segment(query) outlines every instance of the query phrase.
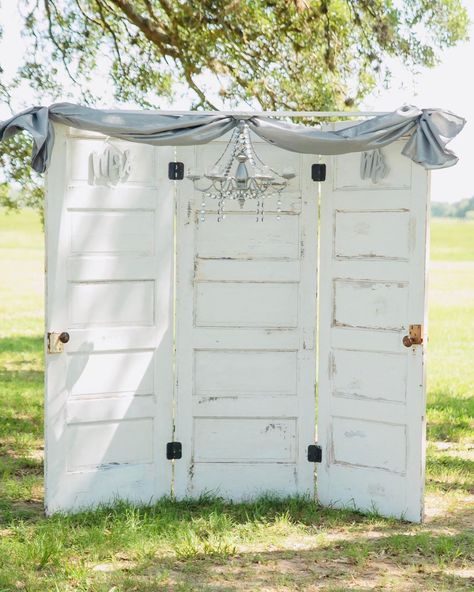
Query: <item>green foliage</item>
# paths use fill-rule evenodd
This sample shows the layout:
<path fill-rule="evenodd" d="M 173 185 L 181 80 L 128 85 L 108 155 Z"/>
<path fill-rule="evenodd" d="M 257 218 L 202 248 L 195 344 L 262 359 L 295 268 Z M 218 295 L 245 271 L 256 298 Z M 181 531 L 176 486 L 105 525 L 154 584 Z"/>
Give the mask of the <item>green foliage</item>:
<path fill-rule="evenodd" d="M 410 68 L 435 65 L 441 49 L 452 46 L 467 37 L 468 17 L 461 0 L 340 0 L 195 0 L 191 2 L 166 0 L 18 0 L 24 15 L 24 33 L 31 43 L 15 79 L 7 84 L 0 75 L 0 99 L 18 95 L 25 81 L 36 90 L 39 100 L 47 102 L 68 96 L 90 104 L 101 99 L 93 93 L 93 80 L 98 77 L 110 80 L 118 102 L 131 102 L 144 107 L 157 107 L 164 98 L 171 99 L 179 82 L 194 95 L 192 108 L 215 107 L 217 103 L 232 107 L 243 102 L 270 109 L 323 110 L 352 108 L 378 83 L 390 80 L 387 58 L 397 57 Z M 4 188 L 0 193 L 0 203 L 8 206 L 41 205 L 41 189 L 37 179 L 30 178 L 24 139 L 7 144 L 0 155 L 7 181 L 18 181 L 23 187 L 23 202 L 14 202 Z M 63 87 L 64 74 L 73 82 L 67 89 Z"/>
<path fill-rule="evenodd" d="M 438 202 L 433 202 L 431 208 L 431 213 L 433 217 L 444 217 L 463 218 L 472 219 L 474 216 L 474 197 L 467 198 L 454 203 Z"/>
<path fill-rule="evenodd" d="M 110 56 L 111 64 L 108 73 L 114 83 L 117 100 L 130 99 L 144 106 L 154 106 L 159 98 L 172 95 L 172 82 L 181 81 L 196 93 L 196 106 L 212 106 L 204 85 L 195 78 L 206 71 L 218 81 L 223 99 L 255 101 L 265 108 L 314 109 L 342 108 L 351 105 L 372 88 L 386 58 L 396 56 L 410 65 L 432 66 L 436 62 L 438 50 L 452 45 L 466 37 L 468 18 L 460 0 L 406 0 L 395 5 L 391 0 L 284 0 L 199 0 L 191 3 L 168 0 L 47 0 L 39 5 L 35 0 L 20 0 L 28 12 L 25 31 L 36 42 L 36 51 L 31 53 L 24 64 L 26 78 L 43 93 L 55 88 L 50 76 L 44 77 L 44 68 L 51 63 L 59 68 L 66 68 L 71 78 L 82 87 L 104 67 L 102 56 Z"/>
<path fill-rule="evenodd" d="M 23 132 L 1 143 L 0 144 L 0 170 L 3 170 L 8 181 L 0 184 L 0 205 L 11 210 L 19 210 L 26 207 L 36 209 L 42 213 L 44 195 L 42 178 L 29 167 L 31 156 L 31 139 Z"/>

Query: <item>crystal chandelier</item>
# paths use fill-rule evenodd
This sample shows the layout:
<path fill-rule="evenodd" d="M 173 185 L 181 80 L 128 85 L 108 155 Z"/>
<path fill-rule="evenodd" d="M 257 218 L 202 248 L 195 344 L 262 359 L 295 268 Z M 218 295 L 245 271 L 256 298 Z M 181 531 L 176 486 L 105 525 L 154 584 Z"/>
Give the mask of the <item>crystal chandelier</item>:
<path fill-rule="evenodd" d="M 202 199 L 200 211 L 200 221 L 204 222 L 206 214 L 206 199 L 212 199 L 217 201 L 217 221 L 222 221 L 225 217 L 225 206 L 226 200 L 238 200 L 241 209 L 247 200 L 254 200 L 256 204 L 256 222 L 263 221 L 264 215 L 264 199 L 274 195 L 277 195 L 277 219 L 280 219 L 281 209 L 281 193 L 295 175 L 293 169 L 285 168 L 280 175 L 261 160 L 256 153 L 250 138 L 250 129 L 245 120 L 240 120 L 237 126 L 234 130 L 226 148 L 221 156 L 208 172 L 202 175 L 195 171 L 188 170 L 186 177 L 192 181 L 196 190 L 202 193 Z"/>

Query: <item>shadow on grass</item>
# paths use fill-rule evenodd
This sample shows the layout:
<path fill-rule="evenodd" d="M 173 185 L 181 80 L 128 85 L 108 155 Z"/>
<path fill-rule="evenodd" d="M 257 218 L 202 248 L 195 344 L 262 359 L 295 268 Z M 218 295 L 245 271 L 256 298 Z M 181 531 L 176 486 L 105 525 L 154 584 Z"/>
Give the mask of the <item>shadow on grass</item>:
<path fill-rule="evenodd" d="M 17 353 L 32 353 L 41 354 L 43 350 L 43 339 L 42 335 L 36 336 L 16 335 L 0 339 L 0 352 Z"/>
<path fill-rule="evenodd" d="M 427 474 L 426 481 L 427 485 L 436 486 L 437 489 L 444 492 L 453 491 L 461 491 L 467 493 L 474 493 L 474 460 L 443 454 L 430 455 L 427 458 Z"/>
<path fill-rule="evenodd" d="M 378 538 L 359 536 L 357 540 L 340 540 L 336 542 L 318 545 L 310 549 L 239 552 L 232 556 L 201 554 L 182 560 L 158 557 L 142 561 L 130 568 L 125 564 L 112 571 L 104 580 L 110 586 L 116 586 L 121 590 L 160 591 L 199 591 L 286 590 L 325 590 L 334 592 L 382 590 L 388 577 L 392 585 L 397 582 L 401 589 L 440 589 L 470 589 L 470 583 L 464 577 L 442 573 L 442 566 L 461 565 L 466 560 L 468 539 L 465 535 L 426 535 L 397 535 Z"/>
<path fill-rule="evenodd" d="M 375 513 L 363 514 L 352 509 L 334 509 L 320 506 L 312 499 L 305 497 L 294 497 L 282 498 L 270 496 L 264 496 L 249 502 L 233 503 L 211 495 L 204 495 L 199 498 L 180 501 L 164 498 L 152 505 L 137 506 L 126 501 L 122 501 L 74 514 L 56 514 L 44 521 L 51 525 L 67 525 L 70 529 L 95 528 L 106 530 L 113 525 L 120 530 L 123 524 L 132 521 L 141 528 L 162 529 L 164 524 L 170 533 L 181 529 L 186 525 L 193 525 L 197 523 L 213 523 L 220 528 L 224 528 L 251 524 L 270 525 L 283 521 L 288 524 L 298 525 L 315 533 L 322 528 L 353 527 L 376 524 L 378 528 L 390 528 L 405 523 L 396 519 L 384 518 Z M 26 515 L 17 516 L 12 506 L 2 522 L 14 524 L 19 519 L 23 520 Z"/>
<path fill-rule="evenodd" d="M 21 521 L 40 522 L 48 532 L 50 526 L 67 524 L 68 528 L 100 530 L 128 528 L 136 522 L 138 529 L 150 530 L 151 537 L 165 525 L 171 532 L 179 533 L 184 526 L 215 521 L 240 527 L 255 523 L 272 524 L 283 519 L 312 533 L 339 527 L 367 528 L 375 524 L 378 530 L 391 531 L 400 527 L 400 522 L 372 516 L 367 517 L 351 510 L 333 510 L 317 506 L 313 501 L 295 498 L 283 500 L 264 498 L 250 504 L 230 504 L 211 498 L 194 501 L 176 502 L 165 500 L 150 508 L 136 508 L 123 504 L 73 516 L 42 519 L 42 503 L 32 502 L 25 496 L 0 499 L 0 522 L 4 525 L 13 525 Z M 42 470 L 42 461 L 29 458 L 27 446 L 42 437 L 43 371 L 22 369 L 13 365 L 11 370 L 0 371 L 0 474 L 19 480 L 19 484 L 34 476 L 38 478 Z M 469 402 L 436 392 L 429 406 L 429 412 L 433 417 L 428 430 L 432 439 L 447 439 L 454 441 L 465 433 L 469 425 Z M 428 461 L 431 483 L 444 490 L 457 489 L 467 491 L 469 486 L 463 483 L 449 483 L 438 478 L 444 471 L 451 474 L 464 473 L 470 469 L 469 461 L 444 455 Z M 43 340 L 41 336 L 19 336 L 0 340 L 0 353 L 33 354 L 41 354 Z M 464 511 L 462 507 L 454 512 L 461 517 Z M 196 536 L 206 538 L 206 525 L 203 532 Z M 12 434 L 26 438 L 12 438 Z"/>
<path fill-rule="evenodd" d="M 40 368 L 39 357 L 42 353 L 43 341 L 42 336 L 27 336 L 22 335 L 0 339 L 0 523 L 4 524 L 13 519 L 19 520 L 37 518 L 42 514 L 43 504 L 38 500 L 41 496 L 43 465 L 42 458 L 43 438 L 43 372 Z"/>
<path fill-rule="evenodd" d="M 457 397 L 448 395 L 442 391 L 437 391 L 430 394 L 427 410 L 428 421 L 427 430 L 428 440 L 435 441 L 443 441 L 458 442 L 471 432 L 472 418 L 474 415 L 474 397 L 468 398 Z"/>
<path fill-rule="evenodd" d="M 42 436 L 43 430 L 43 375 L 42 371 L 20 370 L 13 370 L 9 371 L 0 371 L 0 441 L 4 438 L 10 438 L 21 434 L 35 439 Z"/>
<path fill-rule="evenodd" d="M 465 567 L 473 547 L 473 535 L 466 532 L 440 533 L 391 520 L 363 516 L 355 512 L 320 508 L 309 499 L 297 498 L 282 500 L 266 497 L 249 504 L 230 504 L 211 497 L 195 501 L 175 502 L 164 499 L 152 507 L 139 508 L 123 503 L 74 516 L 55 516 L 39 523 L 27 544 L 31 567 L 39 586 L 31 590 L 48 589 L 49 578 L 60 577 L 67 561 L 82 562 L 89 590 L 139 590 L 176 591 L 312 589 L 337 590 L 379 590 L 385 574 L 399 579 L 401 590 L 410 582 L 410 589 L 430 590 L 439 589 L 469 589 L 465 578 L 442 573 L 446 566 Z M 291 545 L 291 535 L 299 537 L 297 549 Z"/>
<path fill-rule="evenodd" d="M 28 395 L 30 408 L 36 412 L 31 414 L 37 416 L 38 408 L 43 405 L 43 392 L 44 372 L 38 358 L 42 355 L 43 341 L 42 337 L 36 336 L 17 336 L 0 339 L 0 388 L 2 392 L 0 404 L 24 416 L 29 412 L 22 405 L 21 395 Z M 31 396 L 33 388 L 35 397 Z"/>
<path fill-rule="evenodd" d="M 425 527 L 395 518 L 385 518 L 376 513 L 362 513 L 352 509 L 337 509 L 321 506 L 310 497 L 295 497 L 281 498 L 268 495 L 249 502 L 233 503 L 211 495 L 204 495 L 197 499 L 177 501 L 170 498 L 163 498 L 155 504 L 147 506 L 137 506 L 124 501 L 69 515 L 57 514 L 48 519 L 52 521 L 67 522 L 72 528 L 102 525 L 105 529 L 111 522 L 129 521 L 131 515 L 138 525 L 150 523 L 181 525 L 198 521 L 212 521 L 221 516 L 223 525 L 242 525 L 251 523 L 266 524 L 276 523 L 282 520 L 286 523 L 307 528 L 314 534 L 321 529 L 348 527 L 354 528 L 372 526 L 379 531 L 391 531 L 398 529 Z M 449 514 L 461 517 L 473 516 L 474 508 L 460 505 Z"/>
<path fill-rule="evenodd" d="M 173 516 L 174 526 L 168 524 L 168 531 L 176 534 L 175 557 L 155 555 L 136 562 L 132 559 L 132 567 L 123 566 L 106 578 L 107 584 L 126 590 L 226 590 L 293 589 L 305 589 L 319 583 L 331 583 L 330 590 L 357 590 L 353 580 L 359 576 L 365 581 L 359 590 L 366 590 L 366 584 L 383 576 L 392 566 L 396 572 L 405 567 L 424 566 L 406 576 L 407 581 L 420 583 L 420 589 L 426 589 L 426 576 L 431 569 L 437 572 L 436 579 L 463 588 L 466 583 L 464 578 L 444 575 L 439 571 L 440 566 L 452 564 L 462 565 L 472 553 L 474 541 L 472 533 L 438 534 L 417 531 L 418 527 L 375 516 L 366 516 L 347 510 L 334 510 L 318 507 L 312 500 L 263 498 L 252 504 L 226 504 L 218 500 L 173 503 L 167 500 L 146 511 L 150 517 L 167 522 L 166 516 Z M 311 547 L 268 551 L 241 551 L 230 548 L 224 533 L 219 533 L 219 526 L 211 520 L 216 514 L 224 516 L 232 528 L 244 527 L 257 523 L 270 528 L 282 519 L 294 525 L 303 527 L 301 534 L 321 535 Z M 345 529 L 340 538 L 330 538 L 337 526 Z M 280 544 L 286 542 L 283 535 Z"/>

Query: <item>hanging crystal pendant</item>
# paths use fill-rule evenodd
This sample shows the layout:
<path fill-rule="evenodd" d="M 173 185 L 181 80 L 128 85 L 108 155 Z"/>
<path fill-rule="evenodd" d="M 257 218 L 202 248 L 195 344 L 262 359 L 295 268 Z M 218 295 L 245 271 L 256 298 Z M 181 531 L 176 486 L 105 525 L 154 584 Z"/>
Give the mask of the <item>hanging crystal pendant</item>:
<path fill-rule="evenodd" d="M 206 198 L 216 200 L 217 206 L 217 218 L 219 222 L 225 219 L 225 200 L 237 200 L 242 209 L 248 200 L 254 200 L 256 204 L 256 221 L 262 222 L 264 218 L 264 200 L 271 196 L 277 195 L 277 220 L 281 217 L 282 207 L 281 194 L 295 174 L 291 168 L 285 167 L 281 175 L 264 163 L 255 152 L 250 136 L 250 128 L 245 120 L 240 120 L 238 125 L 234 130 L 223 154 L 205 174 L 201 175 L 194 171 L 188 170 L 186 177 L 193 182 L 195 189 L 203 193 L 200 211 L 200 221 L 204 222 L 206 218 Z M 200 182 L 208 183 L 205 187 L 199 186 Z"/>
<path fill-rule="evenodd" d="M 235 177 L 236 185 L 239 190 L 243 190 L 247 189 L 248 182 L 249 180 L 249 176 L 247 168 L 245 164 L 247 158 L 243 153 L 238 156 L 239 163 L 237 167 Z"/>

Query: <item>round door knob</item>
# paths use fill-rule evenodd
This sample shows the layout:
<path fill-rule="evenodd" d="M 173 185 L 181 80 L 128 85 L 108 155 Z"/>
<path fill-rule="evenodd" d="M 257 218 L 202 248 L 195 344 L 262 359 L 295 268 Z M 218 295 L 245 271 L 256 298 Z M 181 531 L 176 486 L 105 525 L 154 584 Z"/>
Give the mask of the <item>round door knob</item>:
<path fill-rule="evenodd" d="M 413 345 L 413 341 L 411 337 L 409 335 L 405 335 L 402 341 L 404 346 L 408 348 L 409 348 Z"/>
<path fill-rule="evenodd" d="M 69 333 L 65 332 L 62 332 L 59 336 L 59 341 L 64 344 L 68 343 L 70 339 L 70 337 Z"/>

